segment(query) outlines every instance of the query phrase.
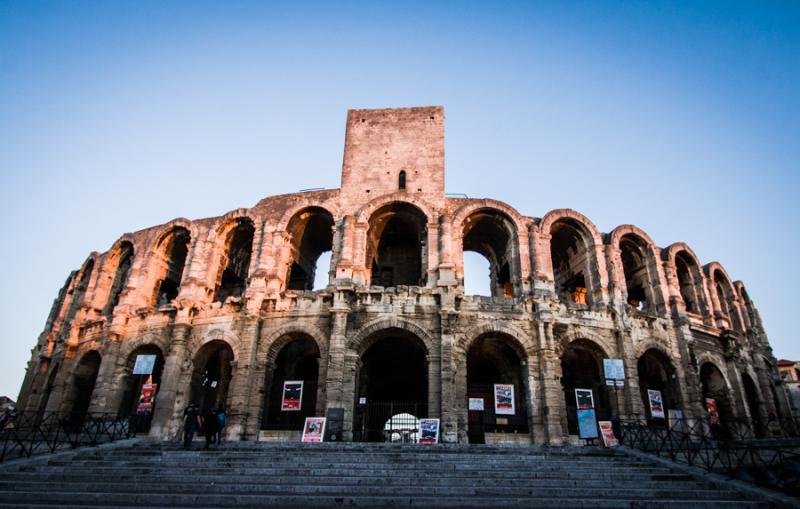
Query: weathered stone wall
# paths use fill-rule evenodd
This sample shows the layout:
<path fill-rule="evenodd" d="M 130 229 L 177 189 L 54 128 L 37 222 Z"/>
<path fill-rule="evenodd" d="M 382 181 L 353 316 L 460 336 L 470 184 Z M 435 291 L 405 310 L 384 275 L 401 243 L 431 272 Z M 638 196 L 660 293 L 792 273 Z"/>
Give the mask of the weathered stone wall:
<path fill-rule="evenodd" d="M 570 439 L 562 360 L 576 348 L 594 354 L 598 363 L 604 357 L 624 359 L 627 381 L 610 407 L 620 417 L 645 416 L 648 410 L 640 392 L 637 363 L 648 351 L 664 358 L 682 410 L 690 418 L 705 419 L 702 368 L 709 363 L 722 373 L 732 416 L 751 421 L 790 414 L 763 324 L 742 283 L 733 281 L 717 262 L 702 266 L 688 246 L 679 243 L 662 249 L 637 227 L 625 224 L 604 235 L 584 216 L 570 209 L 553 210 L 540 218 L 522 216 L 510 205 L 491 199 L 446 198 L 444 194 L 444 109 L 416 108 L 405 110 L 352 110 L 348 115 L 341 189 L 307 192 L 266 198 L 253 207 L 197 221 L 182 218 L 121 237 L 106 253 L 91 253 L 82 267 L 69 277 L 32 352 L 17 405 L 26 411 L 74 412 L 77 399 L 76 379 L 89 368 L 81 361 L 88 352 L 98 352 L 101 359 L 87 410 L 118 413 L 136 349 L 150 344 L 162 351 L 164 363 L 151 433 L 168 439 L 180 433 L 183 408 L 189 401 L 196 360 L 206 345 L 228 345 L 233 354 L 227 400 L 230 438 L 257 439 L 279 352 L 295 338 L 312 339 L 320 354 L 315 414 L 334 408 L 345 408 L 344 437 L 352 437 L 357 391 L 356 379 L 363 354 L 376 338 L 391 332 L 416 338 L 424 345 L 428 372 L 428 416 L 442 418 L 442 439 L 467 441 L 468 352 L 477 339 L 489 337 L 507 342 L 518 353 L 525 380 L 521 392 L 527 408 L 530 441 L 558 444 Z M 420 240 L 426 283 L 422 286 L 372 287 L 368 232 L 397 216 L 397 203 L 425 215 L 425 230 Z M 215 303 L 232 229 L 245 222 L 254 230 L 246 290 Z M 463 251 L 484 235 L 498 294 L 484 297 L 464 295 Z M 332 250 L 327 287 L 317 291 L 288 290 L 290 272 L 308 244 Z M 188 233 L 189 243 L 176 296 L 161 306 L 156 298 L 171 262 L 170 242 L 178 231 Z M 558 270 L 552 262 L 555 253 L 569 259 L 569 274 L 579 273 L 587 295 L 585 302 L 557 292 Z M 743 374 L 756 381 L 755 403 L 749 403 L 742 387 Z M 120 274 L 124 249 L 134 252 L 130 269 Z M 572 244 L 563 248 L 563 235 L 553 233 L 568 227 Z M 398 172 L 406 171 L 406 189 L 399 189 Z M 327 237 L 319 224 L 334 224 Z M 689 313 L 685 298 L 698 300 Z M 638 292 L 644 303 L 631 299 L 629 292 Z M 330 218 L 314 226 L 313 216 Z"/>

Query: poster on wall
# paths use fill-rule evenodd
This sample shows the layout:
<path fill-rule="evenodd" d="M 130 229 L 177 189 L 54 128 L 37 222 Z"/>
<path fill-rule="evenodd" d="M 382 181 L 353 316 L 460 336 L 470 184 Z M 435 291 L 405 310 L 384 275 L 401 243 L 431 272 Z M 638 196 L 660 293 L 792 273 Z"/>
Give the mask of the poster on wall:
<path fill-rule="evenodd" d="M 611 421 L 599 421 L 598 426 L 599 424 L 600 431 L 605 447 L 615 447 L 619 446 L 619 441 L 615 436 L 613 431 L 613 427 Z"/>
<path fill-rule="evenodd" d="M 494 384 L 494 394 L 495 414 L 502 415 L 515 415 L 515 409 L 514 386 L 510 384 Z"/>
<path fill-rule="evenodd" d="M 145 355 L 141 354 L 136 356 L 135 364 L 133 370 L 133 375 L 148 375 L 152 374 L 156 360 L 156 355 Z"/>
<path fill-rule="evenodd" d="M 708 422 L 712 425 L 718 425 L 721 423 L 717 407 L 717 403 L 715 399 L 711 398 L 706 398 L 706 404 L 710 417 Z"/>
<path fill-rule="evenodd" d="M 419 419 L 419 429 L 418 442 L 421 444 L 438 444 L 439 434 L 440 420 L 437 418 L 426 419 Z"/>
<path fill-rule="evenodd" d="M 661 392 L 657 390 L 648 389 L 648 395 L 650 408 L 651 412 L 651 416 L 654 418 L 665 419 L 665 414 L 663 406 L 663 401 Z"/>
<path fill-rule="evenodd" d="M 282 401 L 281 406 L 281 411 L 300 411 L 303 391 L 303 381 L 285 381 L 284 384 Z"/>
<path fill-rule="evenodd" d="M 594 408 L 582 409 L 577 410 L 579 433 L 579 437 L 582 439 L 594 439 L 598 438 L 598 434 L 596 417 Z"/>
<path fill-rule="evenodd" d="M 605 377 L 608 385 L 616 385 L 616 383 L 609 383 L 609 381 L 619 381 L 624 382 L 620 386 L 624 384 L 625 377 L 623 359 L 603 359 Z"/>
<path fill-rule="evenodd" d="M 154 401 L 157 388 L 157 384 L 143 384 L 139 397 L 137 405 L 137 413 L 152 413 Z"/>
<path fill-rule="evenodd" d="M 483 398 L 469 398 L 469 410 L 472 411 L 484 411 L 484 402 Z"/>
<path fill-rule="evenodd" d="M 301 442 L 318 443 L 323 441 L 326 422 L 326 417 L 307 417 L 304 424 Z"/>
<path fill-rule="evenodd" d="M 594 409 L 593 397 L 593 393 L 591 389 L 575 389 L 576 401 L 577 409 Z"/>

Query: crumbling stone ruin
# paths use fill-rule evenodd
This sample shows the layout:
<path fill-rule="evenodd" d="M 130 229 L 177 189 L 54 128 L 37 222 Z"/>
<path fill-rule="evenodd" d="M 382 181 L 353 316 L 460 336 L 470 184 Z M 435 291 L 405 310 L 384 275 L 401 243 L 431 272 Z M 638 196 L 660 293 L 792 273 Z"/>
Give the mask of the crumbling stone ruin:
<path fill-rule="evenodd" d="M 589 219 L 571 209 L 552 210 L 540 217 L 526 217 L 502 201 L 447 196 L 444 183 L 444 111 L 442 107 L 348 111 L 341 188 L 267 197 L 252 207 L 197 221 L 183 218 L 123 236 L 105 253 L 94 253 L 65 281 L 34 349 L 19 397 L 19 409 L 28 412 L 54 411 L 73 416 L 90 412 L 133 413 L 141 380 L 131 373 L 137 354 L 157 355 L 151 382 L 159 384 L 149 433 L 169 440 L 180 433 L 183 409 L 191 400 L 204 407 L 225 403 L 229 413 L 226 435 L 231 439 L 290 439 L 306 417 L 342 408 L 344 440 L 381 440 L 385 419 L 399 412 L 441 419 L 441 439 L 447 442 L 513 441 L 558 444 L 574 441 L 577 433 L 575 387 L 592 389 L 598 419 L 652 417 L 647 390 L 660 390 L 665 409 L 681 410 L 686 419 L 708 419 L 706 398 L 715 398 L 722 423 L 750 422 L 755 434 L 766 434 L 771 420 L 790 415 L 761 319 L 742 282 L 733 280 L 718 262 L 702 265 L 689 246 L 680 242 L 661 249 L 643 230 L 628 224 L 602 234 Z M 489 260 L 491 296 L 465 295 L 463 252 L 475 251 Z M 301 408 L 293 413 L 280 410 L 284 381 L 304 381 Z M 513 384 L 514 415 L 493 412 L 493 384 Z M 602 366 L 604 358 L 624 360 L 625 386 L 607 387 Z M 485 411 L 468 411 L 468 398 L 483 398 Z M 313 288 L 317 271 L 328 271 L 327 287 Z M 319 258 L 330 251 L 330 265 L 318 266 Z"/>

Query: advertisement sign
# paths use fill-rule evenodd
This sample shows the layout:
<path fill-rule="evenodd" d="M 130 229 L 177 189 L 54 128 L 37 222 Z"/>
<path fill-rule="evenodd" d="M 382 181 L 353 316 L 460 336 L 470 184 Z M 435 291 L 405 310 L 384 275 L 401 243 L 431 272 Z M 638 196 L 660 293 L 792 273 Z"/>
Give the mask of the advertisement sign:
<path fill-rule="evenodd" d="M 439 435 L 440 420 L 437 418 L 426 419 L 419 419 L 419 427 L 418 442 L 421 444 L 434 444 L 438 443 Z"/>
<path fill-rule="evenodd" d="M 300 411 L 303 391 L 303 381 L 285 381 L 284 384 L 282 401 L 281 406 L 281 411 Z"/>
<path fill-rule="evenodd" d="M 577 410 L 579 430 L 579 437 L 582 439 L 594 439 L 598 438 L 597 424 L 595 411 L 592 407 L 591 409 L 581 409 Z"/>
<path fill-rule="evenodd" d="M 469 398 L 469 410 L 472 411 L 484 411 L 484 402 L 483 398 Z"/>
<path fill-rule="evenodd" d="M 682 410 L 674 409 L 668 409 L 668 425 L 670 429 L 674 429 L 680 431 L 684 431 L 683 422 L 684 417 Z"/>
<path fill-rule="evenodd" d="M 494 396 L 495 414 L 504 415 L 515 415 L 515 409 L 514 386 L 509 384 L 494 384 Z"/>
<path fill-rule="evenodd" d="M 599 421 L 599 425 L 600 431 L 605 447 L 615 447 L 619 446 L 619 441 L 615 436 L 613 431 L 613 427 L 611 421 Z"/>
<path fill-rule="evenodd" d="M 706 403 L 708 411 L 710 415 L 709 422 L 712 425 L 718 425 L 721 423 L 717 407 L 717 403 L 715 399 L 711 398 L 706 398 Z"/>
<path fill-rule="evenodd" d="M 151 413 L 153 409 L 153 405 L 157 388 L 157 384 L 144 384 L 141 389 L 136 410 L 137 410 L 137 413 L 144 413 L 146 412 Z"/>
<path fill-rule="evenodd" d="M 663 404 L 662 395 L 660 391 L 656 390 L 650 390 L 649 388 L 648 393 L 649 403 L 652 417 L 656 418 L 665 419 L 665 414 Z"/>
<path fill-rule="evenodd" d="M 577 407 L 579 410 L 584 409 L 594 409 L 593 397 L 593 393 L 591 389 L 575 389 L 576 401 Z"/>
<path fill-rule="evenodd" d="M 625 380 L 624 365 L 622 359 L 603 359 L 603 363 L 605 375 L 606 380 Z"/>
<path fill-rule="evenodd" d="M 135 364 L 133 370 L 133 375 L 148 375 L 152 374 L 156 360 L 156 355 L 140 355 L 142 354 L 136 356 Z"/>
<path fill-rule="evenodd" d="M 302 437 L 301 441 L 303 442 L 316 443 L 323 442 L 326 421 L 326 417 L 307 417 L 304 424 Z"/>

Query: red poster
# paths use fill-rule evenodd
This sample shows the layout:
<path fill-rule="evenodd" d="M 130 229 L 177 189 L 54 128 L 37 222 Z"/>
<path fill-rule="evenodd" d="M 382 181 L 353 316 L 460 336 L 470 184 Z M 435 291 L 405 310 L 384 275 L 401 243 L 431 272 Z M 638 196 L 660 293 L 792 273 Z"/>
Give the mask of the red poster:
<path fill-rule="evenodd" d="M 612 423 L 609 421 L 599 421 L 599 426 L 602 438 L 605 446 L 608 447 L 615 447 L 619 446 L 619 441 L 615 436 L 613 430 Z"/>
<path fill-rule="evenodd" d="M 326 417 L 308 417 L 305 421 L 301 441 L 315 443 L 323 442 L 326 421 Z"/>
<path fill-rule="evenodd" d="M 157 388 L 157 384 L 144 384 L 142 387 L 137 406 L 137 413 L 152 412 L 155 395 Z"/>
<path fill-rule="evenodd" d="M 713 425 L 717 425 L 721 423 L 720 418 L 718 412 L 716 400 L 712 398 L 706 398 L 706 403 L 708 411 L 710 415 L 709 423 Z"/>
<path fill-rule="evenodd" d="M 286 381 L 284 384 L 283 395 L 281 407 L 281 411 L 300 411 L 301 409 L 302 396 L 303 392 L 303 381 Z"/>

